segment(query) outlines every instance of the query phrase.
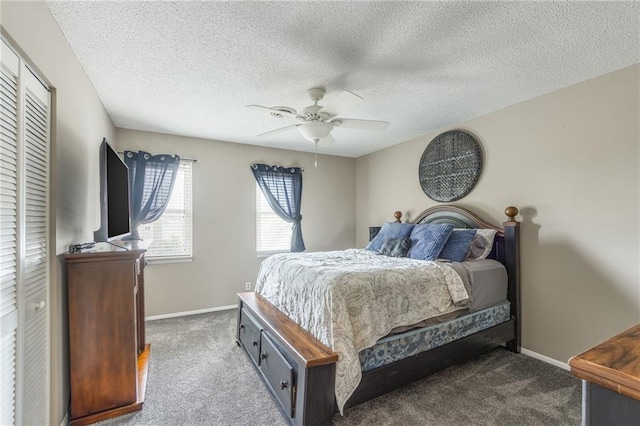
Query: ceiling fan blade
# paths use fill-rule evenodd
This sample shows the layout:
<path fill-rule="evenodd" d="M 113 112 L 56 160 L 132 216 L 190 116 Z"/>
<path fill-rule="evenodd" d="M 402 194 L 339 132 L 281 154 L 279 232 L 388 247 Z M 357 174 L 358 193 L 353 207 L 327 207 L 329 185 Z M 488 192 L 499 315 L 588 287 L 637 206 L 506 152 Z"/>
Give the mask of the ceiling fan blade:
<path fill-rule="evenodd" d="M 319 112 L 329 114 L 332 118 L 354 107 L 362 102 L 363 98 L 351 92 L 347 91 L 343 91 L 337 96 L 329 101 L 326 105 L 322 107 Z"/>
<path fill-rule="evenodd" d="M 375 131 L 382 131 L 386 130 L 390 123 L 386 121 L 367 120 L 357 119 L 338 119 L 330 121 L 335 126 L 341 128 Z"/>
<path fill-rule="evenodd" d="M 284 110 L 273 108 L 257 105 L 246 105 L 247 108 L 250 108 L 260 110 L 271 113 L 272 114 L 285 116 L 289 116 L 295 118 L 299 117 L 298 116 L 294 109 L 290 108 L 287 107 L 288 110 Z M 288 111 L 290 110 L 294 112 L 292 112 Z"/>
<path fill-rule="evenodd" d="M 287 131 L 291 129 L 297 128 L 301 124 L 293 124 L 295 125 L 291 125 L 280 128 L 263 133 L 256 135 L 258 137 L 269 136 L 283 132 Z"/>
<path fill-rule="evenodd" d="M 335 143 L 335 140 L 331 134 L 330 132 L 327 136 L 319 141 L 319 145 L 322 146 L 326 146 L 331 145 Z"/>

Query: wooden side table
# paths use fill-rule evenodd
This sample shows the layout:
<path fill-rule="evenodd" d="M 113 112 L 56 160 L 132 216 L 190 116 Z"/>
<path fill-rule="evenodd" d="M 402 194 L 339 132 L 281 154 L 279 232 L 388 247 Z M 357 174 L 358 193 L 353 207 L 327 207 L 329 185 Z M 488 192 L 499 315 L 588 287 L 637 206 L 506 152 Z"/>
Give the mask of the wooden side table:
<path fill-rule="evenodd" d="M 569 361 L 571 371 L 575 376 L 583 380 L 583 425 L 640 425 L 640 323 L 590 349 L 583 353 L 573 357 Z"/>

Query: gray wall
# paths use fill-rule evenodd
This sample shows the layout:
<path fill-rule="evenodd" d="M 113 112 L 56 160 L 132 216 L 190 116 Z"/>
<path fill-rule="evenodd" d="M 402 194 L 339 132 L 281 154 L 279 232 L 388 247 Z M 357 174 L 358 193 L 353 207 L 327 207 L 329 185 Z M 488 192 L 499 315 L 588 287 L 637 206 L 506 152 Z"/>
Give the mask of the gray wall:
<path fill-rule="evenodd" d="M 520 208 L 522 224 L 522 248 L 523 347 L 563 362 L 571 356 L 640 321 L 639 233 L 640 203 L 639 161 L 640 125 L 639 118 L 640 66 L 636 65 L 451 127 L 470 131 L 478 137 L 484 149 L 485 167 L 476 188 L 456 204 L 474 209 L 497 224 L 505 220 L 504 208 L 512 204 Z M 418 161 L 429 142 L 447 128 L 358 159 L 356 185 L 357 243 L 363 245 L 367 239 L 367 227 L 392 219 L 393 210 L 402 210 L 408 217 L 436 204 L 421 191 L 417 175 Z"/>
<path fill-rule="evenodd" d="M 308 251 L 332 250 L 353 247 L 355 243 L 355 159 L 330 156 L 319 156 L 317 170 L 313 164 L 313 154 L 131 130 L 117 129 L 116 138 L 118 150 L 145 150 L 154 154 L 167 153 L 197 160 L 193 172 L 193 204 L 194 254 L 193 263 L 150 264 L 145 271 L 146 316 L 184 312 L 237 304 L 237 293 L 244 290 L 247 280 L 254 285 L 261 259 L 256 257 L 255 179 L 248 165 L 256 162 L 300 167 L 304 168 L 302 203 L 301 209 L 303 237 Z"/>
<path fill-rule="evenodd" d="M 69 396 L 68 372 L 67 297 L 64 264 L 62 255 L 71 243 L 93 241 L 93 232 L 99 226 L 99 183 L 98 156 L 100 143 L 103 137 L 113 138 L 115 130 L 95 91 L 45 4 L 41 2 L 12 2 L 2 1 L 0 12 L 3 33 L 48 82 L 52 89 L 52 172 L 53 178 L 51 194 L 52 208 L 52 241 L 57 256 L 52 266 L 52 280 L 50 285 L 51 361 L 51 423 L 59 425 L 66 413 Z"/>

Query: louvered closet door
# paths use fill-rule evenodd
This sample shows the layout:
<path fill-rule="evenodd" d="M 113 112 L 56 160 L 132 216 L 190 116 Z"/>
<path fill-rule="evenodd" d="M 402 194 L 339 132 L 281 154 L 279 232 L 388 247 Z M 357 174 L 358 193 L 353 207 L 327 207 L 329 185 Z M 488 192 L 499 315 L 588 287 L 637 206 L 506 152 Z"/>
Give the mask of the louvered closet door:
<path fill-rule="evenodd" d="M 16 368 L 17 330 L 18 321 L 17 298 L 17 276 L 18 248 L 17 244 L 18 186 L 18 77 L 19 63 L 18 57 L 2 42 L 2 68 L 0 74 L 0 346 L 0 378 L 1 382 L 0 395 L 0 425 L 13 425 L 15 420 Z"/>
<path fill-rule="evenodd" d="M 23 66 L 24 83 L 26 88 L 23 107 L 24 115 L 23 180 L 22 213 L 21 217 L 24 228 L 22 278 L 23 314 L 22 343 L 19 347 L 19 358 L 24 363 L 19 368 L 23 372 L 22 387 L 21 424 L 30 425 L 48 424 L 49 405 L 49 330 L 48 295 L 49 279 L 48 256 L 48 219 L 49 133 L 49 94 L 45 87 Z"/>
<path fill-rule="evenodd" d="M 48 310 L 49 288 L 49 198 L 49 93 L 47 88 L 34 76 L 2 39 L 0 118 L 0 275 L 1 365 L 0 425 L 22 424 L 29 425 L 49 425 L 49 314 Z"/>

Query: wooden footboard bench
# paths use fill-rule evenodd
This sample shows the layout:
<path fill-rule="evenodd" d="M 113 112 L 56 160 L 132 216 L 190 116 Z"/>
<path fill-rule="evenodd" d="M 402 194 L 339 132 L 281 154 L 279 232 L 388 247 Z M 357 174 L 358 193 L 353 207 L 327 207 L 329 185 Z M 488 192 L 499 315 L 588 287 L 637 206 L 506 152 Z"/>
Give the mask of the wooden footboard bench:
<path fill-rule="evenodd" d="M 339 356 L 255 292 L 239 293 L 237 342 L 245 351 L 288 422 L 293 425 L 326 425 L 331 424 L 334 411 L 335 364 Z"/>

